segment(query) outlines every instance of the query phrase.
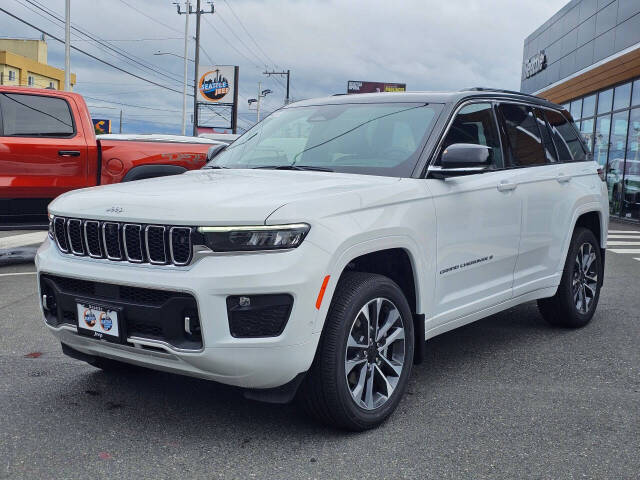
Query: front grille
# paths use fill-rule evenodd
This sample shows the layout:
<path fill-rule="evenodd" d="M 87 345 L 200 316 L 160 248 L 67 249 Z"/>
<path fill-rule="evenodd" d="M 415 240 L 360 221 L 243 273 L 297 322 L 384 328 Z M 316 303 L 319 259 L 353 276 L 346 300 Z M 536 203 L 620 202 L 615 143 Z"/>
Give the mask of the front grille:
<path fill-rule="evenodd" d="M 192 235 L 194 230 L 190 227 L 137 224 L 58 217 L 54 217 L 53 222 L 53 231 L 56 244 L 61 252 L 81 256 L 89 256 L 93 258 L 104 258 L 114 261 L 127 261 L 133 263 L 149 263 L 157 265 L 169 265 L 184 266 L 190 264 L 192 257 Z"/>

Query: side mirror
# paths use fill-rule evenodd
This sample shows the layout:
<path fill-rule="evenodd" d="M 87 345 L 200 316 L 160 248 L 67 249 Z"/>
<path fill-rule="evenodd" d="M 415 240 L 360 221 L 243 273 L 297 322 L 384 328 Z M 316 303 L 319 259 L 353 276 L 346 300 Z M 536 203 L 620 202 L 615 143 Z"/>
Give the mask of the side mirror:
<path fill-rule="evenodd" d="M 442 152 L 439 166 L 434 166 L 429 168 L 429 172 L 436 178 L 444 178 L 450 176 L 457 176 L 475 174 L 480 173 L 487 170 L 491 163 L 491 148 L 483 145 L 462 143 L 457 143 L 449 146 Z"/>
<path fill-rule="evenodd" d="M 227 144 L 215 144 L 217 145 L 213 145 L 208 149 L 206 157 L 207 159 L 207 163 L 214 159 L 214 158 L 228 146 Z"/>

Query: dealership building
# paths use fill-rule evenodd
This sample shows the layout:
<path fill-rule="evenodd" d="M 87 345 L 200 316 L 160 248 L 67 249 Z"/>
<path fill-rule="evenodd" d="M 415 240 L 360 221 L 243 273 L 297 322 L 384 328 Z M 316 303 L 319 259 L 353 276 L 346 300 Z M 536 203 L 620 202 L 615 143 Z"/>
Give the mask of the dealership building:
<path fill-rule="evenodd" d="M 571 113 L 584 136 L 595 159 L 605 167 L 612 216 L 640 221 L 640 0 L 572 0 L 525 39 L 523 57 L 521 91 L 543 97 L 565 106 Z"/>

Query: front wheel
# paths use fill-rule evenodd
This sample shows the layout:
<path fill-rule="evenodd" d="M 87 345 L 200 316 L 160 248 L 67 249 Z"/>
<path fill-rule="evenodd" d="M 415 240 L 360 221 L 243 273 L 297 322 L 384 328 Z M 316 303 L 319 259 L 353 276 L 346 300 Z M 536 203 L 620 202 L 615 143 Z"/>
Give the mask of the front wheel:
<path fill-rule="evenodd" d="M 585 228 L 579 227 L 574 232 L 565 265 L 561 282 L 558 288 L 556 295 L 550 298 L 538 300 L 539 309 L 544 318 L 550 323 L 554 325 L 571 328 L 582 327 L 589 323 L 595 312 L 599 297 L 603 276 L 603 268 L 600 248 L 594 233 Z"/>
<path fill-rule="evenodd" d="M 338 283 L 326 321 L 325 327 L 312 368 L 306 378 L 301 393 L 304 405 L 311 414 L 324 423 L 346 429 L 359 431 L 375 427 L 384 421 L 394 411 L 406 389 L 413 361 L 414 345 L 414 332 L 411 310 L 401 289 L 390 279 L 380 275 L 356 272 L 346 272 Z"/>

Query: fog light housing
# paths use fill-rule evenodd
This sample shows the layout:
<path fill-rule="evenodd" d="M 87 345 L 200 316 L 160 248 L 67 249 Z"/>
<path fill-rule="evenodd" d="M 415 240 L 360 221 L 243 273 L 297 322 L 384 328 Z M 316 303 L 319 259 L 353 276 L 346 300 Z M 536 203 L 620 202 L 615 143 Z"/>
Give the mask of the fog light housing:
<path fill-rule="evenodd" d="M 229 326 L 231 335 L 236 338 L 275 337 L 282 333 L 287 323 L 292 309 L 293 297 L 288 294 L 268 294 L 266 295 L 256 295 L 230 296 L 226 298 Z"/>

